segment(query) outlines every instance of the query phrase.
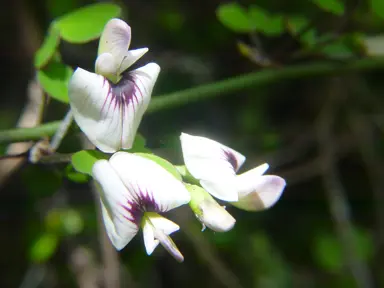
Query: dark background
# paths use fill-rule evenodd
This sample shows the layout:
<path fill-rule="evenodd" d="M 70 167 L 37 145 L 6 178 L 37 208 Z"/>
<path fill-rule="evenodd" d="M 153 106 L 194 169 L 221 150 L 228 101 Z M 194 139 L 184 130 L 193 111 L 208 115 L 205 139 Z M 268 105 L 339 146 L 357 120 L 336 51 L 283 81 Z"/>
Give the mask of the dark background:
<path fill-rule="evenodd" d="M 242 172 L 266 162 L 271 166 L 269 172 L 286 178 L 287 186 L 281 200 L 270 210 L 250 214 L 229 206 L 228 210 L 237 220 L 235 228 L 227 233 L 215 233 L 209 230 L 199 233 L 200 225 L 186 206 L 169 214 L 182 228 L 173 237 L 186 259 L 183 264 L 177 264 L 160 246 L 151 257 L 146 256 L 141 233 L 118 255 L 123 287 L 382 287 L 384 224 L 383 141 L 383 69 L 379 67 L 366 72 L 350 71 L 341 74 L 309 77 L 293 76 L 268 85 L 256 85 L 229 95 L 220 96 L 145 115 L 139 131 L 146 139 L 149 147 L 175 164 L 182 164 L 178 137 L 181 132 L 204 135 L 232 147 L 248 157 Z M 0 188 L 0 249 L 0 287 L 102 287 L 104 269 L 109 262 L 103 259 L 94 200 L 88 184 L 75 184 L 62 175 L 65 165 L 23 165 L 2 181 Z M 249 35 L 234 33 L 220 23 L 215 14 L 217 7 L 224 2 L 216 0 L 194 1 L 159 0 L 155 1 L 117 1 L 124 9 L 123 17 L 132 28 L 132 48 L 149 47 L 150 51 L 141 59 L 139 65 L 155 60 L 162 69 L 152 97 L 266 68 L 239 54 L 236 44 L 239 40 L 252 44 Z M 63 14 L 91 2 L 78 0 L 64 1 L 15 1 L 3 1 L 0 13 L 0 31 L 2 39 L 0 47 L 1 80 L 0 128 L 7 129 L 14 127 L 26 100 L 28 83 L 34 78 L 33 55 L 40 45 L 50 21 Z M 300 13 L 316 21 L 317 28 L 329 31 L 337 30 L 341 20 L 305 1 L 262 0 L 257 4 L 271 11 Z M 259 37 L 269 58 L 276 61 L 280 69 L 293 65 L 323 61 L 343 65 L 348 59 L 337 60 L 316 54 L 293 60 L 285 43 L 292 41 L 296 50 L 301 45 L 286 35 L 282 37 Z M 356 9 L 343 25 L 343 31 L 372 35 L 381 34 L 384 23 L 372 14 L 366 1 L 347 1 L 347 6 Z M 97 50 L 97 41 L 82 46 L 61 42 L 60 49 L 64 62 L 72 66 L 92 70 Z M 54 245 L 51 240 L 36 249 L 36 241 L 55 224 L 57 213 L 70 211 L 70 225 L 76 226 L 75 232 L 64 233 Z M 51 100 L 43 121 L 59 120 L 64 117 L 67 107 Z M 74 152 L 81 148 L 76 131 L 64 141 L 61 151 Z M 52 251 L 43 261 L 38 258 L 45 248 Z M 240 1 L 245 7 L 253 1 Z M 366 57 L 357 53 L 355 58 Z"/>

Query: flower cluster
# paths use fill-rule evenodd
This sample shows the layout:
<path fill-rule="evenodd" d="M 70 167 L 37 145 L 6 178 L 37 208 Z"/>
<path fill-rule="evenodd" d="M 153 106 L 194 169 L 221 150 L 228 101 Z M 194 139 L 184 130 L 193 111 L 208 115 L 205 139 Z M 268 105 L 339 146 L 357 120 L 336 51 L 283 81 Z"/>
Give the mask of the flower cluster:
<path fill-rule="evenodd" d="M 160 165 L 152 160 L 136 154 L 118 150 L 131 148 L 141 119 L 149 104 L 153 88 L 161 68 L 154 62 L 132 71 L 127 71 L 129 67 L 147 52 L 147 48 L 128 50 L 131 38 L 131 28 L 121 19 L 112 19 L 106 25 L 99 42 L 98 56 L 95 63 L 95 74 L 77 67 L 72 77 L 69 87 L 70 104 L 75 120 L 82 131 L 99 150 L 106 153 L 114 153 L 110 158 L 96 161 L 92 169 L 92 174 L 99 189 L 103 220 L 110 240 L 117 250 L 123 249 L 138 232 L 142 228 L 145 247 L 149 256 L 160 243 L 177 261 L 183 261 L 183 257 L 169 235 L 179 229 L 178 225 L 162 216 L 161 214 L 184 204 L 188 204 L 202 224 L 218 232 L 228 231 L 234 227 L 235 219 L 214 198 L 227 202 L 236 207 L 249 211 L 259 211 L 273 206 L 280 197 L 286 184 L 282 177 L 271 175 L 263 175 L 268 168 L 268 164 L 264 164 L 239 175 L 236 174 L 244 162 L 245 157 L 235 150 L 207 138 L 182 133 L 180 137 L 185 166 L 182 180 L 178 179 Z"/>

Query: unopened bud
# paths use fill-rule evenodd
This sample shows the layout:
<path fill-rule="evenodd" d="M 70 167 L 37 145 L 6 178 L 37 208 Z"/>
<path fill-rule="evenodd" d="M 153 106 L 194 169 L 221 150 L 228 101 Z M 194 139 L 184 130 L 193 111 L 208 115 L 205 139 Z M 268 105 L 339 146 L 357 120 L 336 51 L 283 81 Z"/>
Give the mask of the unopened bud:
<path fill-rule="evenodd" d="M 225 232 L 231 230 L 234 226 L 236 221 L 234 217 L 226 211 L 224 207 L 220 205 L 213 199 L 211 195 L 202 188 L 196 185 L 186 184 L 186 188 L 187 188 L 191 195 L 191 200 L 189 204 L 198 219 L 203 225 L 203 231 L 205 226 L 206 226 L 214 231 L 219 232 Z"/>

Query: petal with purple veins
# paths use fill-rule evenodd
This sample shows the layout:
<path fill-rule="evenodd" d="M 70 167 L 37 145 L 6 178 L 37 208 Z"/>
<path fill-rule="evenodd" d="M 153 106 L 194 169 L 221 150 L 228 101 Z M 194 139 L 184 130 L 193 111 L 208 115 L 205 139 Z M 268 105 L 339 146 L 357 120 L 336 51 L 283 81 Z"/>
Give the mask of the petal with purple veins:
<path fill-rule="evenodd" d="M 116 172 L 135 201 L 144 212 L 165 212 L 190 202 L 190 195 L 182 183 L 171 174 L 159 165 L 151 160 L 140 156 L 125 152 L 118 152 L 113 155 L 109 161 L 111 165 Z"/>
<path fill-rule="evenodd" d="M 161 67 L 154 63 L 150 63 L 145 66 L 128 73 L 124 74 L 122 79 L 116 84 L 111 83 L 104 77 L 79 68 L 74 72 L 69 85 L 69 91 L 70 103 L 74 116 L 75 120 L 81 129 L 95 146 L 104 152 L 111 153 L 121 149 L 131 149 L 138 127 L 150 101 L 152 91 Z"/>

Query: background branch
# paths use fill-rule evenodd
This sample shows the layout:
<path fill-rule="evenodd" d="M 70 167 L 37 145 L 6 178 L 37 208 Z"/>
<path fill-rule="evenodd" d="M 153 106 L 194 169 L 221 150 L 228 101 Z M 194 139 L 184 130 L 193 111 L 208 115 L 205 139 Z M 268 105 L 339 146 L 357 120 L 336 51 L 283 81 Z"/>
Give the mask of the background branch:
<path fill-rule="evenodd" d="M 260 71 L 242 75 L 213 83 L 202 85 L 181 91 L 159 96 L 153 98 L 148 109 L 147 113 L 151 113 L 162 110 L 169 109 L 206 99 L 222 96 L 252 87 L 274 83 L 285 80 L 315 76 L 332 75 L 356 71 L 365 71 L 384 67 L 384 57 L 376 57 L 374 58 L 369 58 L 354 60 L 347 63 L 331 62 L 322 62 L 298 65 L 290 66 L 277 69 L 264 69 Z M 12 129 L 4 131 L 0 131 L 0 144 L 33 140 L 38 140 L 44 137 L 52 136 L 56 131 L 62 121 L 55 121 L 32 128 L 16 129 Z"/>

